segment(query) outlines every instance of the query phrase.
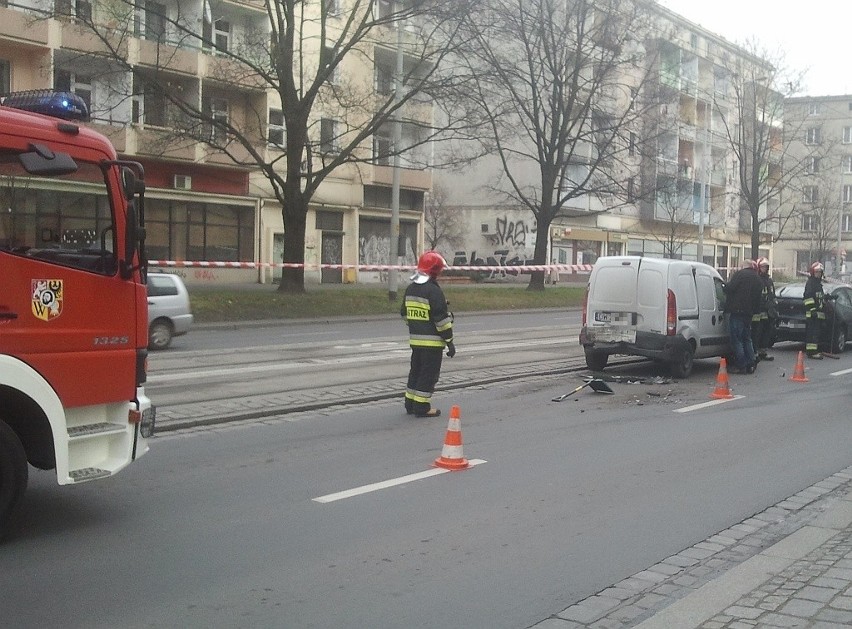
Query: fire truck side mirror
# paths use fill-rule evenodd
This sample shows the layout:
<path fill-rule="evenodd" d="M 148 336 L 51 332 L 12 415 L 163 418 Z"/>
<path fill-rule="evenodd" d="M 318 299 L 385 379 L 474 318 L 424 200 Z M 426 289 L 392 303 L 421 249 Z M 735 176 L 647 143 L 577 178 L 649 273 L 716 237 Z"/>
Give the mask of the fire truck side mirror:
<path fill-rule="evenodd" d="M 144 187 L 138 180 L 135 173 L 130 168 L 124 167 L 121 170 L 123 192 L 126 200 L 130 201 L 139 193 L 143 191 Z"/>
<path fill-rule="evenodd" d="M 132 199 L 128 202 L 126 218 L 126 224 L 124 248 L 124 258 L 121 264 L 121 274 L 124 279 L 131 279 L 133 272 L 133 260 L 138 248 L 138 243 L 142 229 L 139 225 L 139 221 L 135 203 Z"/>

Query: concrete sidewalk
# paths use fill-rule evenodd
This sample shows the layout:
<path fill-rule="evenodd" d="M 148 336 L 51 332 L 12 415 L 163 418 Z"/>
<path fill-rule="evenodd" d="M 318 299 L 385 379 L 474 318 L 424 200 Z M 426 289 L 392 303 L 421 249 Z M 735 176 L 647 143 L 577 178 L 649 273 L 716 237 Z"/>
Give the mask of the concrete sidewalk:
<path fill-rule="evenodd" d="M 573 629 L 582 627 L 605 629 L 635 627 L 643 629 L 700 629 L 791 628 L 837 629 L 852 627 L 852 466 L 779 503 L 584 600 L 535 625 L 535 629 Z"/>

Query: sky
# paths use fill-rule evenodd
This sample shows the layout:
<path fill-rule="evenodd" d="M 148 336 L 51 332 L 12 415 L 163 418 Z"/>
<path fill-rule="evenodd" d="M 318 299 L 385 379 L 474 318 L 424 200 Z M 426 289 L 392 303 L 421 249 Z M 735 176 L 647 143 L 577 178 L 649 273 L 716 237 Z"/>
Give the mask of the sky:
<path fill-rule="evenodd" d="M 847 33 L 852 23 L 852 3 L 847 0 L 811 0 L 804 3 L 758 0 L 657 0 L 660 4 L 673 11 L 734 43 L 740 43 L 752 37 L 769 51 L 782 51 L 788 67 L 807 72 L 804 81 L 805 88 L 797 95 L 842 95 L 852 93 L 852 64 L 847 61 L 848 53 L 846 43 Z"/>

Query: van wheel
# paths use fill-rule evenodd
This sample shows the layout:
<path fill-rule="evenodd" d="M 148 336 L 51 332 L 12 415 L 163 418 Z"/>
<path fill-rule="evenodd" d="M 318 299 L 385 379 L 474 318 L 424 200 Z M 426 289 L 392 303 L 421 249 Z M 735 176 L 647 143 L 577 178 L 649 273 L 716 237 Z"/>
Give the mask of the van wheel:
<path fill-rule="evenodd" d="M 172 326 L 170 322 L 162 319 L 158 319 L 151 323 L 149 330 L 149 348 L 153 350 L 160 350 L 168 348 L 171 342 L 173 334 Z"/>
<path fill-rule="evenodd" d="M 585 356 L 587 367 L 593 371 L 603 371 L 607 364 L 608 360 L 608 353 L 585 349 Z"/>
<path fill-rule="evenodd" d="M 679 360 L 670 364 L 670 370 L 672 375 L 677 378 L 688 378 L 692 371 L 694 363 L 694 352 L 691 346 L 684 350 Z"/>
<path fill-rule="evenodd" d="M 0 540 L 6 530 L 6 524 L 15 507 L 20 501 L 25 491 L 28 478 L 28 466 L 25 451 L 16 433 L 4 422 L 0 419 Z"/>

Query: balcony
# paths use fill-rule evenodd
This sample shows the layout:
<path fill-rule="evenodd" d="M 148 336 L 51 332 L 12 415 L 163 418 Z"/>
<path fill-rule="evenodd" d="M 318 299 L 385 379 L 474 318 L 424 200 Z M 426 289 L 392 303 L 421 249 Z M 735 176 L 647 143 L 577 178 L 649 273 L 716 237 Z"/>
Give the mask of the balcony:
<path fill-rule="evenodd" d="M 199 53 L 194 50 L 181 48 L 144 39 L 138 39 L 139 50 L 138 64 L 190 76 L 197 76 L 199 72 Z"/>
<path fill-rule="evenodd" d="M 432 175 L 430 170 L 417 170 L 400 168 L 400 186 L 404 188 L 411 189 L 427 190 L 431 188 L 432 182 Z M 389 166 L 379 166 L 377 165 L 373 167 L 373 177 L 371 182 L 364 182 L 388 186 L 392 185 L 393 179 L 393 167 Z"/>
<path fill-rule="evenodd" d="M 6 7 L 0 7 L 0 40 L 12 41 L 19 45 L 28 45 L 43 48 L 48 46 L 49 28 L 49 22 L 45 19 L 38 19 L 24 12 Z"/>

